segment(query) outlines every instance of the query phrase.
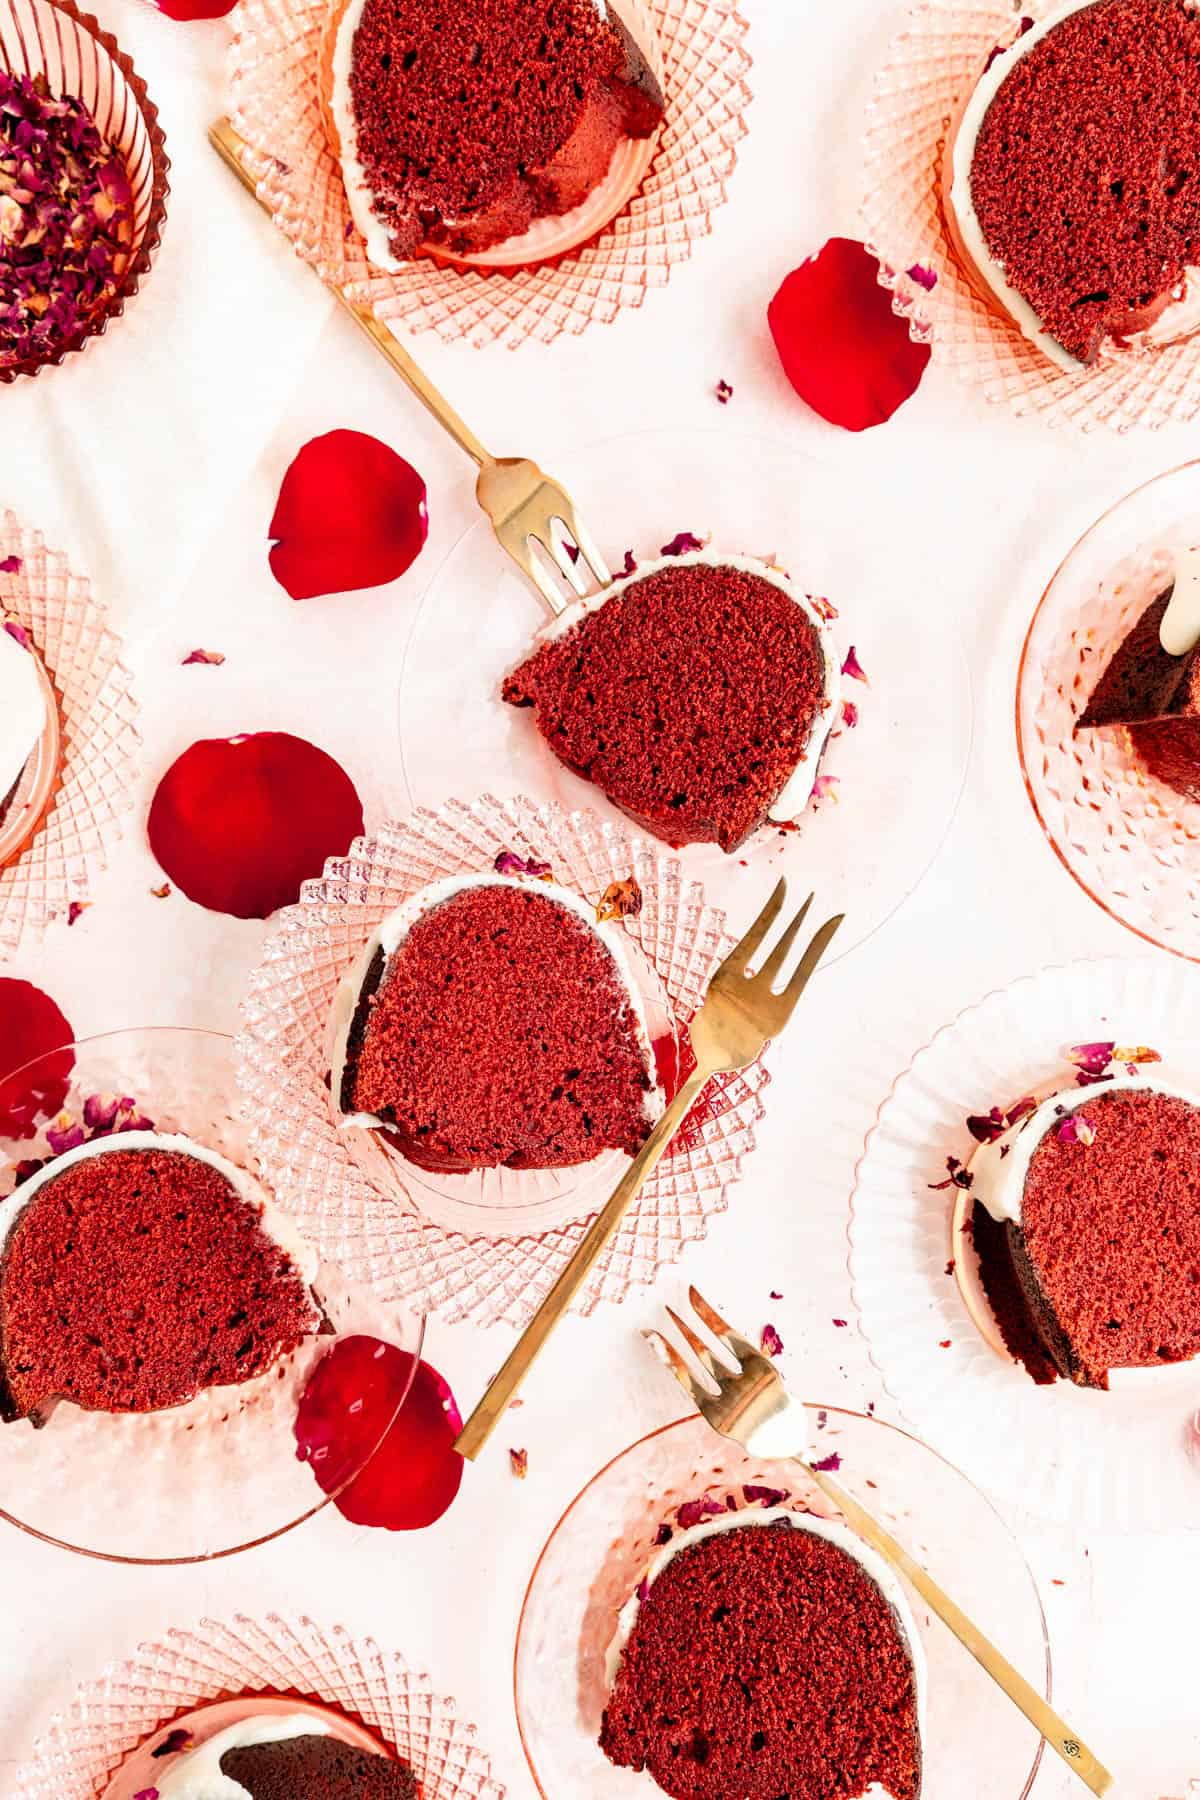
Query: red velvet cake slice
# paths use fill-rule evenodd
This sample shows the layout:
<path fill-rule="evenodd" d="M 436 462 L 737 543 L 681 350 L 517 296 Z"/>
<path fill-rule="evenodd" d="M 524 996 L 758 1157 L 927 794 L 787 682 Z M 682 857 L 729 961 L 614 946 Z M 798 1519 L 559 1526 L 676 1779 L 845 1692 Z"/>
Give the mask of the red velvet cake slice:
<path fill-rule="evenodd" d="M 420 1800 L 420 1791 L 411 1769 L 404 1763 L 362 1749 L 320 1729 L 311 1713 L 288 1715 L 254 1716 L 221 1732 L 172 1763 L 154 1782 L 158 1800 L 243 1800 Z"/>
<path fill-rule="evenodd" d="M 975 1213 L 974 1241 L 985 1291 L 1010 1350 L 1039 1382 L 1064 1377 L 1081 1386 L 1107 1389 L 1111 1370 L 1187 1361 L 1200 1354 L 1200 1102 L 1146 1075 L 1124 1075 L 1054 1094 L 993 1142 L 982 1145 L 970 1162 Z"/>
<path fill-rule="evenodd" d="M 1200 645 L 1181 655 L 1169 655 L 1161 643 L 1161 627 L 1174 591 L 1172 586 L 1150 604 L 1118 647 L 1075 727 L 1077 732 L 1109 726 L 1124 728 L 1133 753 L 1152 775 L 1191 801 L 1200 801 Z"/>
<path fill-rule="evenodd" d="M 489 874 L 451 878 L 422 891 L 382 923 L 341 985 L 332 1018 L 331 1090 L 344 1121 L 378 1131 L 409 1161 L 429 1170 L 455 1172 L 481 1168 L 548 1168 L 584 1163 L 611 1148 L 634 1154 L 664 1107 L 651 1043 L 623 928 L 596 922 L 594 909 L 558 885 Z"/>
<path fill-rule="evenodd" d="M 1111 354 L 1170 343 L 1200 328 L 1200 80 L 1200 16 L 1191 0 L 1069 0 L 993 56 L 949 141 L 943 188 L 948 227 L 966 272 L 987 302 L 1008 314 L 1031 342 L 1063 369 L 1074 370 Z"/>
<path fill-rule="evenodd" d="M 637 1593 L 625 1606 L 609 1657 L 609 1694 L 599 1744 L 612 1763 L 651 1775 L 663 1792 L 683 1800 L 919 1800 L 922 1778 L 923 1652 L 907 1598 L 888 1566 L 841 1525 L 775 1508 L 730 1514 L 681 1534 L 656 1557 Z"/>
<path fill-rule="evenodd" d="M 663 121 L 663 98 L 646 59 L 606 0 L 374 0 L 338 0 L 327 39 L 323 80 L 327 127 L 340 156 L 351 212 L 374 264 L 395 270 L 424 248 L 471 256 L 524 234 L 535 220 L 569 213 L 604 181 L 621 142 L 649 138 Z"/>
<path fill-rule="evenodd" d="M 542 632 L 537 648 L 503 683 L 502 699 L 517 707 L 533 707 L 538 730 L 561 762 L 599 787 L 620 809 L 674 847 L 709 840 L 731 853 L 768 820 L 790 821 L 804 811 L 813 790 L 840 696 L 840 666 L 826 622 L 777 569 L 754 559 L 700 553 L 657 560 L 592 599 L 577 602 Z"/>
<path fill-rule="evenodd" d="M 57 1157 L 0 1203 L 0 1418 L 43 1424 L 58 1399 L 101 1413 L 148 1412 L 184 1404 L 206 1388 L 248 1382 L 323 1327 L 323 1315 L 311 1292 L 317 1257 L 246 1172 L 188 1138 L 135 1131 L 88 1143 Z"/>

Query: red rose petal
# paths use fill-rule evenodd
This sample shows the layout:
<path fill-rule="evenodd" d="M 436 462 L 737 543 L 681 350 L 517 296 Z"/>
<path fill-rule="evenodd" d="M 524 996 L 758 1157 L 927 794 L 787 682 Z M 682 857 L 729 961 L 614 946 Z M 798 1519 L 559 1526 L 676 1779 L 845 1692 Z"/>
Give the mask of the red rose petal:
<path fill-rule="evenodd" d="M 238 0 L 154 0 L 159 10 L 174 21 L 187 23 L 225 17 L 233 10 Z"/>
<path fill-rule="evenodd" d="M 768 307 L 768 321 L 783 368 L 793 388 L 810 407 L 827 420 L 852 432 L 883 424 L 915 392 L 930 359 L 930 346 L 912 341 L 907 321 L 893 311 L 890 293 L 878 284 L 879 263 L 860 242 L 834 237 L 820 253 L 787 276 Z"/>
<path fill-rule="evenodd" d="M 415 1530 L 433 1524 L 451 1505 L 461 1484 L 464 1462 L 453 1446 L 463 1423 L 452 1393 L 438 1372 L 423 1362 L 415 1364 L 411 1354 L 372 1337 L 354 1336 L 342 1339 L 318 1364 L 302 1396 L 294 1428 L 300 1460 L 308 1462 L 322 1491 L 333 1494 L 366 1456 L 370 1459 L 333 1503 L 351 1523 L 393 1530 Z M 389 1429 L 387 1423 L 402 1398 L 404 1402 Z"/>
<path fill-rule="evenodd" d="M 336 761 L 314 745 L 286 733 L 263 732 L 196 742 L 176 760 L 160 782 L 150 809 L 148 831 L 152 851 L 177 888 L 200 905 L 241 918 L 263 918 L 298 898 L 302 881 L 320 874 L 328 857 L 343 854 L 363 829 L 363 810 L 352 782 Z"/>
<path fill-rule="evenodd" d="M 8 1077 L 39 1057 L 38 1067 L 15 1079 L 0 1080 L 0 1134 L 14 1140 L 34 1137 L 40 1120 L 59 1114 L 67 1095 L 75 1058 L 71 1048 L 63 1048 L 61 1054 L 50 1057 L 47 1053 L 73 1044 L 75 1031 L 55 1002 L 46 994 L 26 981 L 0 977 L 0 1069 Z"/>
<path fill-rule="evenodd" d="M 428 522 L 425 484 L 417 472 L 390 448 L 369 435 L 349 430 L 336 430 L 306 443 L 286 472 L 268 532 L 274 543 L 269 559 L 273 574 L 294 600 L 383 584 L 397 579 L 414 561 L 426 541 Z"/>

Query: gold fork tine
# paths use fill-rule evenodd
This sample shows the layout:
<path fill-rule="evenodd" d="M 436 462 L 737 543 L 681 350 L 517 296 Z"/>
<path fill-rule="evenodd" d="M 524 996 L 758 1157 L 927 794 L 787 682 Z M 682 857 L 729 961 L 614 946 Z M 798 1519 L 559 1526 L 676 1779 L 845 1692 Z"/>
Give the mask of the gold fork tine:
<path fill-rule="evenodd" d="M 781 994 L 773 997 L 777 1012 L 777 1023 L 773 1029 L 779 1030 L 786 1024 L 807 984 L 844 919 L 845 914 L 839 914 L 826 921 L 816 934 L 802 957 L 798 967 Z"/>
<path fill-rule="evenodd" d="M 665 1368 L 671 1373 L 696 1407 L 702 1411 L 704 1406 L 712 1397 L 702 1389 L 684 1360 L 669 1340 L 661 1333 L 650 1330 L 643 1332 L 643 1336 Z"/>
<path fill-rule="evenodd" d="M 799 931 L 810 909 L 814 896 L 811 892 L 789 925 L 785 929 L 776 945 L 758 972 L 756 978 L 771 989 L 782 970 Z"/>
<path fill-rule="evenodd" d="M 736 1332 L 692 1285 L 689 1289 L 689 1302 L 699 1318 L 727 1349 L 740 1366 L 749 1356 L 755 1354 L 753 1346 Z"/>
<path fill-rule="evenodd" d="M 550 540 L 549 549 L 557 566 L 576 595 L 582 598 L 591 590 L 581 549 L 573 543 L 567 522 L 557 514 L 551 521 L 547 535 Z"/>
<path fill-rule="evenodd" d="M 721 964 L 712 979 L 712 986 L 730 977 L 745 977 L 748 964 L 777 918 L 785 900 L 787 889 L 786 879 L 781 877 L 771 895 L 756 919 Z"/>
<path fill-rule="evenodd" d="M 718 1385 L 724 1372 L 719 1369 L 709 1348 L 698 1335 L 670 1306 L 666 1306 L 665 1310 L 682 1337 L 705 1371 Z"/>
<path fill-rule="evenodd" d="M 583 521 L 572 504 L 568 501 L 563 514 L 563 522 L 578 548 L 595 581 L 602 586 L 608 586 L 613 579 L 607 563 Z"/>

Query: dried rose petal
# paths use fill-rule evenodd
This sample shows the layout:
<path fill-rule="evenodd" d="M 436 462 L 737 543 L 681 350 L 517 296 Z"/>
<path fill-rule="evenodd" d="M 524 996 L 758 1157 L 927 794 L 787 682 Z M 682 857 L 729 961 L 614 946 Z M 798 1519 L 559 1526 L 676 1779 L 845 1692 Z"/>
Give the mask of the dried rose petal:
<path fill-rule="evenodd" d="M 778 1331 L 772 1324 L 768 1323 L 763 1326 L 760 1336 L 760 1347 L 764 1354 L 771 1356 L 779 1355 L 784 1349 L 784 1343 Z"/>
<path fill-rule="evenodd" d="M 269 559 L 273 574 L 294 600 L 380 585 L 395 580 L 411 566 L 427 540 L 428 518 L 425 484 L 416 471 L 390 448 L 368 434 L 336 429 L 304 445 L 285 474 L 268 534 L 274 542 Z"/>
<path fill-rule="evenodd" d="M 526 1480 L 528 1469 L 528 1451 L 524 1449 L 514 1449 L 510 1448 L 509 1453 L 511 1471 L 514 1477 L 519 1480 Z"/>
<path fill-rule="evenodd" d="M 911 280 L 927 292 L 931 292 L 937 286 L 938 278 L 936 272 L 924 265 L 916 263 L 906 271 Z"/>
<path fill-rule="evenodd" d="M 28 629 L 14 618 L 4 618 L 4 630 L 22 648 L 28 650 L 31 646 L 31 638 Z"/>
<path fill-rule="evenodd" d="M 810 596 L 810 603 L 821 619 L 825 622 L 830 622 L 837 619 L 840 615 L 836 607 L 826 596 Z"/>
<path fill-rule="evenodd" d="M 892 309 L 891 296 L 879 283 L 880 264 L 860 242 L 835 237 L 814 257 L 787 276 L 768 307 L 768 323 L 787 378 L 805 403 L 830 422 L 856 432 L 883 424 L 916 391 L 930 359 L 930 346 L 912 340 L 907 322 Z"/>
<path fill-rule="evenodd" d="M 718 402 L 724 405 L 728 403 L 733 394 L 734 390 L 731 384 L 722 377 L 716 384 L 715 393 Z"/>
<path fill-rule="evenodd" d="M 524 876 L 543 881 L 553 880 L 551 865 L 532 856 L 524 858 L 509 850 L 503 850 L 495 857 L 493 867 L 497 873 L 510 876 Z"/>
<path fill-rule="evenodd" d="M 33 1138 L 41 1120 L 58 1112 L 65 1102 L 74 1065 L 74 1029 L 55 1002 L 45 993 L 26 981 L 0 977 L 0 1068 L 8 1079 L 0 1079 L 0 1135 L 19 1140 Z M 36 1067 L 13 1079 L 13 1072 L 36 1060 Z"/>
<path fill-rule="evenodd" d="M 393 1530 L 415 1530 L 431 1525 L 445 1513 L 459 1491 L 465 1463 L 454 1447 L 462 1421 L 451 1390 L 437 1371 L 399 1348 L 362 1335 L 341 1339 L 317 1364 L 301 1399 L 294 1428 L 300 1460 L 308 1462 L 320 1487 L 350 1523 Z"/>
<path fill-rule="evenodd" d="M 670 542 L 662 546 L 660 552 L 662 556 L 677 556 L 701 551 L 705 546 L 705 541 L 691 532 L 686 530 L 678 532 Z"/>
<path fill-rule="evenodd" d="M 677 1509 L 676 1517 L 679 1528 L 683 1530 L 689 1530 L 713 1517 L 718 1516 L 726 1510 L 722 1503 L 713 1496 L 706 1495 L 697 1499 L 684 1503 Z"/>
<path fill-rule="evenodd" d="M 836 802 L 840 799 L 835 790 L 840 778 L 836 776 L 825 774 L 818 774 L 814 779 L 811 798 L 818 803 L 822 800 L 828 798 Z"/>
<path fill-rule="evenodd" d="M 966 1120 L 967 1129 L 979 1143 L 993 1143 L 1029 1113 L 1036 1110 L 1038 1102 L 1033 1096 L 1024 1096 L 1005 1111 L 994 1105 L 986 1115 L 969 1115 Z"/>
<path fill-rule="evenodd" d="M 191 1747 L 194 1741 L 193 1734 L 184 1728 L 176 1727 L 170 1731 L 162 1743 L 150 1753 L 155 1758 L 178 1754 Z"/>
<path fill-rule="evenodd" d="M 1034 27 L 1035 22 L 1032 17 L 1024 16 L 1019 21 L 1017 30 L 1013 37 L 1004 43 L 997 44 L 990 52 L 984 66 L 984 73 L 991 69 L 993 64 L 1012 44 Z"/>
<path fill-rule="evenodd" d="M 1065 1054 L 1067 1060 L 1081 1069 L 1083 1073 L 1093 1078 L 1103 1075 L 1113 1059 L 1113 1054 L 1116 1047 L 1112 1040 L 1078 1044 L 1068 1047 Z"/>
<path fill-rule="evenodd" d="M 182 659 L 181 666 L 188 666 L 196 664 L 218 666 L 222 665 L 226 659 L 223 653 L 198 648 L 193 650 Z"/>
<path fill-rule="evenodd" d="M 642 891 L 636 879 L 632 876 L 627 879 L 612 881 L 596 905 L 596 920 L 601 923 L 636 916 L 641 912 L 644 903 Z"/>
<path fill-rule="evenodd" d="M 649 1595 L 650 1587 L 650 1583 L 648 1577 L 643 1577 L 639 1583 L 635 1593 L 639 1604 L 644 1604 Z"/>
<path fill-rule="evenodd" d="M 121 1097 L 115 1096 L 108 1098 L 94 1093 L 86 1098 L 83 1111 L 83 1123 L 93 1134 L 104 1134 L 111 1131 L 118 1115 L 124 1103 Z M 130 1100 L 128 1109 L 132 1110 L 133 1104 Z"/>
<path fill-rule="evenodd" d="M 746 1484 L 742 1490 L 745 1501 L 748 1505 L 760 1503 L 767 1507 L 775 1507 L 784 1505 L 789 1497 L 787 1491 L 757 1484 Z"/>
<path fill-rule="evenodd" d="M 226 17 L 237 4 L 237 0 L 153 0 L 159 10 L 167 17 L 177 22 L 189 23 Z"/>
<path fill-rule="evenodd" d="M 90 906 L 91 902 L 70 901 L 68 909 L 67 921 L 68 927 L 73 926 Z"/>
<path fill-rule="evenodd" d="M 1056 1126 L 1056 1137 L 1061 1141 L 1089 1146 L 1095 1142 L 1095 1130 L 1085 1117 L 1077 1113 L 1071 1113 Z"/>
<path fill-rule="evenodd" d="M 833 1326 L 837 1328 L 848 1328 L 848 1321 L 844 1318 L 833 1318 L 832 1321 Z"/>
<path fill-rule="evenodd" d="M 859 719 L 859 713 L 857 704 L 849 700 L 842 700 L 842 722 L 846 728 L 851 729 L 857 727 Z"/>
<path fill-rule="evenodd" d="M 63 1112 L 57 1119 L 54 1125 L 47 1128 L 46 1135 L 47 1144 L 53 1155 L 57 1156 L 83 1145 L 87 1140 L 83 1126 L 68 1113 Z"/>
<path fill-rule="evenodd" d="M 658 1527 L 654 1541 L 656 1546 L 663 1547 L 671 1541 L 674 1535 L 674 1531 L 670 1525 L 664 1522 Z"/>
<path fill-rule="evenodd" d="M 1112 1061 L 1126 1066 L 1161 1062 L 1162 1058 L 1160 1053 L 1150 1047 L 1142 1045 L 1134 1046 L 1113 1046 Z"/>
<path fill-rule="evenodd" d="M 19 572 L 23 566 L 21 556 L 14 554 L 10 554 L 0 560 L 0 573 L 10 574 Z"/>
<path fill-rule="evenodd" d="M 848 677 L 859 681 L 866 685 L 870 685 L 869 680 L 858 658 L 855 646 L 851 645 L 846 656 L 841 669 L 842 674 Z"/>
<path fill-rule="evenodd" d="M 170 897 L 172 890 L 171 883 L 164 883 L 160 885 L 151 888 L 150 892 L 152 896 L 158 899 L 164 899 Z"/>
<path fill-rule="evenodd" d="M 772 1290 L 769 1295 L 770 1300 L 781 1301 L 784 1297 L 783 1292 Z"/>
<path fill-rule="evenodd" d="M 626 550 L 622 566 L 618 573 L 618 578 L 628 578 L 637 572 L 639 565 L 631 548 Z"/>
<path fill-rule="evenodd" d="M 362 807 L 352 782 L 336 761 L 316 746 L 284 732 L 263 732 L 196 742 L 178 758 L 159 783 L 147 820 L 150 844 L 159 863 L 185 895 L 209 909 L 242 918 L 263 918 L 298 898 L 303 880 L 319 875 L 329 857 L 344 854 L 363 829 Z"/>
<path fill-rule="evenodd" d="M 839 1453 L 835 1451 L 822 1459 L 811 1462 L 810 1467 L 817 1472 L 837 1472 L 841 1467 L 841 1458 Z"/>
<path fill-rule="evenodd" d="M 151 1787 L 140 1790 L 134 1794 L 133 1800 L 160 1800 L 159 1791 L 158 1787 Z"/>
<path fill-rule="evenodd" d="M 974 1177 L 971 1171 L 967 1169 L 959 1158 L 950 1154 L 946 1159 L 947 1179 L 937 1183 L 926 1184 L 930 1189 L 936 1191 L 947 1189 L 953 1186 L 968 1190 L 973 1186 Z"/>
<path fill-rule="evenodd" d="M 45 1167 L 48 1159 L 42 1158 L 23 1159 L 16 1164 L 15 1171 L 15 1184 L 19 1185 Z"/>

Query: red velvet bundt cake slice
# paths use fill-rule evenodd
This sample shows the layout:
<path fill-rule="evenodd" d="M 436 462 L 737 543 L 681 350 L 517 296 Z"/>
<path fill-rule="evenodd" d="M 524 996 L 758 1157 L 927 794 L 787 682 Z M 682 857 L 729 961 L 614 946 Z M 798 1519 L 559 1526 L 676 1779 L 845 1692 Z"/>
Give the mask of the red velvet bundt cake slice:
<path fill-rule="evenodd" d="M 1077 370 L 1101 357 L 1174 341 L 1200 328 L 1200 173 L 1195 156 L 1200 133 L 1200 16 L 1191 0 L 1068 0 L 1043 21 L 1025 21 L 1012 43 L 991 59 L 949 140 L 943 186 L 947 222 L 965 271 L 986 300 L 1012 318 L 1026 338 L 1063 369 Z"/>
<path fill-rule="evenodd" d="M 634 1154 L 664 1107 L 655 1058 L 623 927 L 597 923 L 594 909 L 559 885 L 489 874 L 455 877 L 422 891 L 382 923 L 341 985 L 332 1018 L 331 1090 L 344 1121 L 378 1131 L 410 1161 L 430 1170 L 563 1167 L 588 1161 L 610 1148 Z"/>
<path fill-rule="evenodd" d="M 322 1730 L 312 1714 L 254 1716 L 219 1733 L 171 1763 L 155 1783 L 158 1800 L 254 1800 L 420 1800 L 420 1788 L 407 1764 L 360 1748 Z"/>
<path fill-rule="evenodd" d="M 924 1657 L 908 1601 L 892 1571 L 843 1526 L 777 1508 L 733 1513 L 683 1533 L 656 1557 L 635 1597 L 625 1606 L 609 1658 L 609 1695 L 602 1722 L 600 1746 L 616 1765 L 649 1773 L 665 1794 L 684 1800 L 918 1800 L 921 1790 Z"/>
<path fill-rule="evenodd" d="M 980 1257 L 983 1285 L 1009 1348 L 1038 1381 L 1062 1377 L 1085 1387 L 1108 1388 L 1110 1370 L 1185 1361 L 1200 1355 L 1200 1102 L 1146 1074 L 1119 1074 L 1096 1084 L 1055 1093 L 994 1141 L 980 1146 L 970 1163 L 975 1212 L 974 1245 Z"/>
<path fill-rule="evenodd" d="M 607 589 L 595 600 L 577 602 L 542 632 L 538 647 L 503 683 L 502 698 L 513 706 L 533 708 L 537 728 L 561 762 L 598 786 L 623 811 L 674 847 L 712 840 L 731 853 L 769 819 L 791 821 L 807 806 L 840 699 L 840 666 L 826 622 L 777 569 L 755 559 L 699 553 L 659 560 Z"/>
<path fill-rule="evenodd" d="M 645 58 L 608 0 L 372 0 L 338 0 L 327 39 L 323 80 L 327 126 L 339 154 L 351 211 L 373 263 L 394 270 L 425 247 L 471 256 L 523 235 L 537 219 L 567 214 L 604 182 L 621 142 L 651 137 L 663 120 L 663 98 Z"/>
<path fill-rule="evenodd" d="M 261 1374 L 323 1325 L 323 1315 L 311 1292 L 317 1258 L 248 1173 L 185 1137 L 133 1131 L 85 1144 L 54 1159 L 0 1204 L 0 1418 L 42 1424 L 58 1399 L 100 1412 L 147 1412 L 184 1404 L 206 1388 L 242 1383 Z"/>
<path fill-rule="evenodd" d="M 1160 631 L 1175 590 L 1172 585 L 1146 608 L 1114 653 L 1075 728 L 1079 732 L 1109 726 L 1123 728 L 1135 757 L 1157 778 L 1189 800 L 1200 801 L 1200 645 L 1176 656 L 1164 650 Z"/>

